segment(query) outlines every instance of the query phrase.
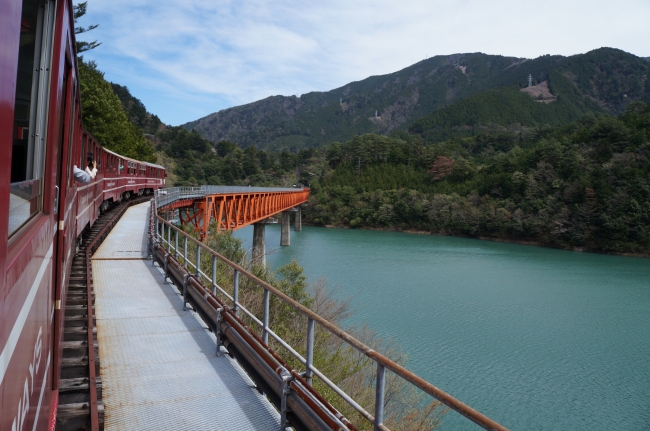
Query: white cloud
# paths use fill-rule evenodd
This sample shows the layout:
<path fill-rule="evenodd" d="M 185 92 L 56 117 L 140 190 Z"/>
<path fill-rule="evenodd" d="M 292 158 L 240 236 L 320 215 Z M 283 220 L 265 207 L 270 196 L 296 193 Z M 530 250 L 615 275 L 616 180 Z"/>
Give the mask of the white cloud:
<path fill-rule="evenodd" d="M 86 54 L 86 58 L 96 60 L 108 79 L 128 86 L 150 111 L 160 114 L 165 122 L 179 124 L 227 107 L 250 102 L 275 94 L 299 94 L 316 90 L 328 90 L 368 76 L 393 72 L 421 60 L 426 56 L 476 51 L 529 58 L 548 53 L 570 55 L 605 46 L 615 47 L 640 55 L 650 55 L 647 42 L 650 38 L 650 3 L 645 0 L 593 1 L 550 0 L 542 3 L 528 3 L 512 0 L 487 1 L 405 0 L 398 2 L 391 0 L 335 0 L 318 2 L 254 0 L 243 2 L 224 0 L 92 0 L 83 23 L 99 23 L 100 27 L 86 36 L 104 42 L 101 47 Z"/>

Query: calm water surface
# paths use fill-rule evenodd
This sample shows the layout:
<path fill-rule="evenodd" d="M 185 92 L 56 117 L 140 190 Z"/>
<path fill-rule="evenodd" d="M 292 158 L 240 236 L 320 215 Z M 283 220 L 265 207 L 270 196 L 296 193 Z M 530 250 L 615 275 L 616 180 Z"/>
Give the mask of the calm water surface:
<path fill-rule="evenodd" d="M 650 431 L 650 260 L 572 252 L 512 244 L 497 243 L 470 239 L 385 232 L 305 227 L 302 232 L 291 232 L 291 247 L 279 247 L 279 226 L 270 225 L 266 231 L 268 262 L 274 268 L 296 258 L 311 279 L 324 277 L 351 298 L 355 312 L 351 323 L 366 322 L 382 336 L 395 338 L 409 355 L 408 368 L 445 391 L 513 430 L 623 430 Z M 475 430 L 480 429 L 454 412 L 449 412 L 442 430 Z M 236 233 L 250 249 L 253 229 L 249 227 Z"/>

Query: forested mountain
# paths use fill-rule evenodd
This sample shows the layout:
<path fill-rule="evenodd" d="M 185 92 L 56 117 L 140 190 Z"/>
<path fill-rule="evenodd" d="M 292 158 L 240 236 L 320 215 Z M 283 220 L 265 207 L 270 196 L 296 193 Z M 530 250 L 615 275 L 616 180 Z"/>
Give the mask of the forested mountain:
<path fill-rule="evenodd" d="M 440 109 L 414 122 L 409 128 L 409 132 L 421 135 L 426 143 L 433 143 L 455 137 L 472 136 L 485 131 L 498 130 L 508 130 L 512 132 L 520 132 L 532 127 L 555 126 L 569 123 L 588 113 L 604 111 L 598 103 L 574 88 L 567 78 L 552 71 L 549 79 L 535 86 L 520 89 L 516 84 L 489 90 L 479 93 Z"/>
<path fill-rule="evenodd" d="M 374 228 L 411 229 L 437 233 L 530 242 L 564 248 L 604 252 L 650 254 L 650 106 L 637 102 L 629 105 L 619 118 L 601 114 L 590 114 L 569 125 L 539 129 L 529 133 L 485 132 L 473 137 L 459 138 L 424 146 L 417 135 L 404 134 L 402 139 L 373 135 L 359 136 L 343 144 L 333 144 L 324 155 L 326 168 L 313 179 L 309 205 L 305 212 L 308 222 L 327 225 Z"/>
<path fill-rule="evenodd" d="M 105 147 L 122 155 L 144 161 L 155 162 L 156 158 L 153 145 L 145 139 L 142 129 L 133 123 L 109 82 L 105 80 L 104 75 L 93 61 L 86 63 L 79 57 L 80 95 L 82 106 L 82 117 L 84 126 Z"/>
<path fill-rule="evenodd" d="M 145 134 L 153 135 L 160 130 L 164 129 L 164 126 L 158 116 L 148 112 L 142 102 L 131 94 L 126 86 L 122 86 L 115 83 L 111 83 L 111 87 L 120 100 L 121 104 L 131 123 L 142 129 Z"/>
<path fill-rule="evenodd" d="M 296 182 L 295 169 L 300 157 L 311 157 L 312 150 L 305 151 L 297 155 L 285 150 L 279 153 L 248 147 L 243 150 L 232 142 L 222 141 L 215 144 L 202 137 L 195 131 L 190 132 L 181 127 L 170 127 L 158 132 L 155 137 L 156 149 L 161 157 L 161 161 L 172 175 L 173 179 L 167 183 L 171 186 L 187 186 L 208 184 L 215 185 L 242 185 L 291 187 Z"/>
<path fill-rule="evenodd" d="M 424 134 L 426 142 L 450 136 L 437 134 L 450 111 L 432 119 L 423 117 L 434 114 L 439 110 L 490 90 L 495 92 L 469 100 L 453 114 L 460 113 L 452 127 L 466 130 L 460 135 L 471 135 L 487 128 L 515 126 L 537 126 L 541 124 L 566 124 L 584 113 L 597 112 L 620 114 L 629 103 L 638 100 L 650 102 L 650 87 L 646 79 L 650 66 L 644 59 L 616 49 L 603 48 L 586 53 L 569 57 L 546 55 L 533 60 L 476 53 L 433 57 L 389 75 L 375 76 L 326 92 L 313 92 L 297 97 L 273 96 L 257 102 L 220 111 L 185 125 L 188 130 L 194 129 L 204 137 L 214 142 L 225 139 L 237 143 L 241 148 L 249 147 L 296 150 L 300 148 L 321 146 L 337 141 L 345 141 L 364 133 L 388 134 L 395 131 L 409 129 Z M 546 85 L 553 99 L 535 101 L 530 95 L 516 95 L 512 89 L 527 88 L 530 73 L 533 86 Z M 493 101 L 502 99 L 509 106 L 507 115 L 495 117 Z M 467 117 L 463 112 L 476 111 Z"/>

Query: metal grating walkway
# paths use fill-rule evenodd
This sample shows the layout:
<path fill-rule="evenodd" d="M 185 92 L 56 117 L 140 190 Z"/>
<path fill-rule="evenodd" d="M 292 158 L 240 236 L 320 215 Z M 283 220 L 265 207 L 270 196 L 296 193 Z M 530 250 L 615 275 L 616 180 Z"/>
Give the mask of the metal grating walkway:
<path fill-rule="evenodd" d="M 146 259 L 148 254 L 147 251 L 147 216 L 149 212 L 149 204 L 140 204 L 130 207 L 125 213 L 111 233 L 103 242 L 93 256 L 93 260 L 104 259 Z"/>
<path fill-rule="evenodd" d="M 279 415 L 266 398 L 258 393 L 253 383 L 234 360 L 225 354 L 216 358 L 214 337 L 192 311 L 182 311 L 182 300 L 174 287 L 164 283 L 162 272 L 149 261 L 138 256 L 146 256 L 146 225 L 148 218 L 149 203 L 144 203 L 128 209 L 96 254 L 92 263 L 96 300 L 95 304 L 103 391 L 105 430 L 260 430 L 267 431 L 279 429 Z"/>

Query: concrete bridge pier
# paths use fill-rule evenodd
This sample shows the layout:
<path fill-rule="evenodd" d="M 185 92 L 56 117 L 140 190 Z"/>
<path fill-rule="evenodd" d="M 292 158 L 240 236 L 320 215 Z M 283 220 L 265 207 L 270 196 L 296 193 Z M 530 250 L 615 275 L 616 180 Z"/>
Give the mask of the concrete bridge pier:
<path fill-rule="evenodd" d="M 265 229 L 266 221 L 261 221 L 263 222 L 253 223 L 253 228 L 254 226 L 253 235 L 252 260 L 253 264 L 260 264 L 264 266 L 266 265 L 265 244 Z"/>
<path fill-rule="evenodd" d="M 296 209 L 294 223 L 294 231 L 298 232 L 302 230 L 301 212 L 301 208 L 302 207 L 298 206 L 294 209 Z"/>
<path fill-rule="evenodd" d="M 281 221 L 282 225 L 281 226 L 281 246 L 290 246 L 290 215 L 291 211 L 287 210 L 282 212 Z"/>

